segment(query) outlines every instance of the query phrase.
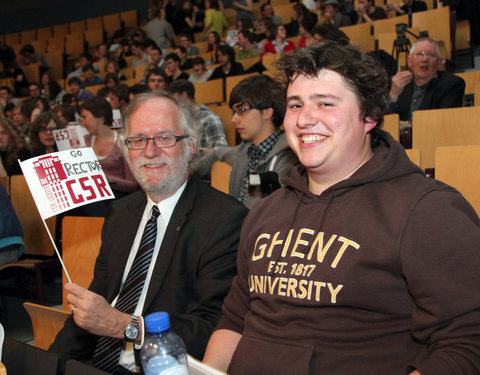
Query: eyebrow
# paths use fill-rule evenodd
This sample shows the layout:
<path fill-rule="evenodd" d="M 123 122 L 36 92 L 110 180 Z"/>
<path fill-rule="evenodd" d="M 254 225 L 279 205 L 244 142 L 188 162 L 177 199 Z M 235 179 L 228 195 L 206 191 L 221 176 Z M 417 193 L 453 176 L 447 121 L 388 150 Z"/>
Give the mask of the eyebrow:
<path fill-rule="evenodd" d="M 333 99 L 338 100 L 341 98 L 337 96 L 332 94 L 312 94 L 312 95 L 308 97 L 308 99 L 314 101 L 324 99 Z M 292 100 L 296 100 L 303 101 L 299 95 L 293 95 L 286 98 L 287 102 Z"/>

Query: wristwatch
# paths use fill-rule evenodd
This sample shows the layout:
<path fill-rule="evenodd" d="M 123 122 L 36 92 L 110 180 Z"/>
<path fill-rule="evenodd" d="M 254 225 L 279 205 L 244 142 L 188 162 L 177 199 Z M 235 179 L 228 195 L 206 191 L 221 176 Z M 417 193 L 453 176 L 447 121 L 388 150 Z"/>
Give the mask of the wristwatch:
<path fill-rule="evenodd" d="M 130 342 L 134 342 L 137 338 L 139 334 L 139 317 L 134 315 L 131 315 L 130 323 L 129 323 L 124 332 L 124 337 L 125 341 Z"/>

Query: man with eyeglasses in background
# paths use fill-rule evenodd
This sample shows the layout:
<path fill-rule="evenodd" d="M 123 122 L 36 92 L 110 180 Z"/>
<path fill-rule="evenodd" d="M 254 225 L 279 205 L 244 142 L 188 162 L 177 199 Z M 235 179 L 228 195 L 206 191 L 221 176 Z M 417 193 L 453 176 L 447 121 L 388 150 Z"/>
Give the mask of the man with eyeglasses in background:
<path fill-rule="evenodd" d="M 223 300 L 229 289 L 232 279 L 236 272 L 236 253 L 241 225 L 247 212 L 246 208 L 232 198 L 208 186 L 190 174 L 190 163 L 196 151 L 195 119 L 190 105 L 163 92 L 158 91 L 137 95 L 124 113 L 123 143 L 125 156 L 135 177 L 143 189 L 113 203 L 106 215 L 102 233 L 102 243 L 95 267 L 94 278 L 88 290 L 71 283 L 65 284 L 72 313 L 50 348 L 64 359 L 72 358 L 90 362 L 96 367 L 114 373 L 127 374 L 140 372 L 135 358 L 144 336 L 143 316 L 158 311 L 168 311 L 172 330 L 182 338 L 190 355 L 201 359 L 211 333 L 219 317 Z M 123 308 L 132 274 L 138 264 L 135 254 L 143 254 L 145 238 L 143 234 L 150 227 L 150 238 L 154 239 L 150 245 L 151 260 L 147 260 L 146 276 L 137 301 L 129 310 Z M 111 355 L 105 344 L 111 337 L 118 346 L 117 352 Z"/>
<path fill-rule="evenodd" d="M 465 87 L 465 83 L 463 79 L 450 73 L 442 71 L 438 71 L 439 67 L 442 62 L 439 45 L 435 40 L 427 37 L 421 37 L 412 46 L 407 61 L 409 69 L 404 71 L 400 70 L 392 77 L 391 87 L 389 95 L 390 96 L 389 113 L 398 113 L 400 118 L 402 132 L 407 128 L 411 127 L 412 117 L 412 113 L 417 110 L 448 108 L 462 106 Z"/>
<path fill-rule="evenodd" d="M 260 199 L 280 187 L 279 180 L 285 170 L 298 163 L 298 159 L 287 143 L 284 132 L 281 128 L 285 111 L 284 91 L 280 83 L 265 75 L 254 75 L 243 80 L 231 91 L 229 105 L 232 110 L 232 121 L 242 142 L 235 147 L 217 147 L 194 164 L 194 173 L 203 178 L 209 175 L 213 162 L 218 160 L 226 162 L 232 166 L 229 183 L 229 194 L 236 198 L 250 208 Z"/>

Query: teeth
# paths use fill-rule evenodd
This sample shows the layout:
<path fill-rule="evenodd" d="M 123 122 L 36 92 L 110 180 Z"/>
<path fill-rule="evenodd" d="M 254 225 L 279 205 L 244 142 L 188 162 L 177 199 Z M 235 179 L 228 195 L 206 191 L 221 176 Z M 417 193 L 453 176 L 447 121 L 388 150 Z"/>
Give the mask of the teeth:
<path fill-rule="evenodd" d="M 162 166 L 164 164 L 160 163 L 162 164 L 146 164 L 145 167 L 148 168 L 154 168 Z"/>
<path fill-rule="evenodd" d="M 326 136 L 316 135 L 303 135 L 302 137 L 302 141 L 305 143 L 311 143 L 318 142 L 326 138 Z"/>

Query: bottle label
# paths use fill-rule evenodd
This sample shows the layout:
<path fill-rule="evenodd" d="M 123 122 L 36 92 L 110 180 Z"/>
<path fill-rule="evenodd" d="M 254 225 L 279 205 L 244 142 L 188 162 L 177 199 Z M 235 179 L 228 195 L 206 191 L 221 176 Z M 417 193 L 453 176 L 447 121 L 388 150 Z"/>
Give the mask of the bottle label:
<path fill-rule="evenodd" d="M 187 366 L 179 364 L 178 365 L 174 365 L 165 369 L 166 368 L 158 368 L 154 366 L 150 367 L 151 366 L 147 367 L 147 372 L 146 370 L 145 375 L 187 375 L 189 374 Z"/>

